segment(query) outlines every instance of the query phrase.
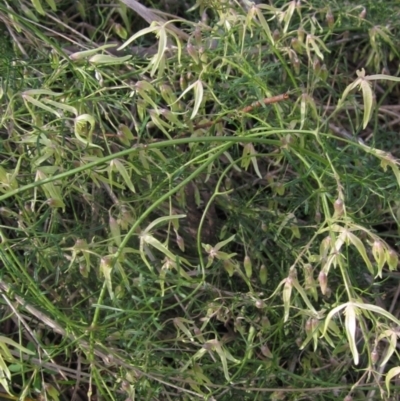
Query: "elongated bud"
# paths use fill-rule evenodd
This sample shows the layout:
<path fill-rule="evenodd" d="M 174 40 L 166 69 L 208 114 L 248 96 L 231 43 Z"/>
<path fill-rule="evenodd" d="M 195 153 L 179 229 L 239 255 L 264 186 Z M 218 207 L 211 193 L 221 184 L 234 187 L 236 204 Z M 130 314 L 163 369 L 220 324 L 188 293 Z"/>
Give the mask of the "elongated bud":
<path fill-rule="evenodd" d="M 113 240 L 118 247 L 121 243 L 121 238 L 120 227 L 116 219 L 114 219 L 110 214 L 109 219 L 109 224 L 112 237 Z"/>
<path fill-rule="evenodd" d="M 296 38 L 292 38 L 291 42 L 291 46 L 293 50 L 299 54 L 302 54 L 303 50 L 303 48 L 301 42 Z"/>
<path fill-rule="evenodd" d="M 321 242 L 320 247 L 320 255 L 321 259 L 325 259 L 327 255 L 331 248 L 331 241 L 332 241 L 330 236 L 326 236 Z"/>
<path fill-rule="evenodd" d="M 329 10 L 326 15 L 326 19 L 329 29 L 332 29 L 334 25 L 334 17 L 331 11 Z"/>
<path fill-rule="evenodd" d="M 398 261 L 398 256 L 396 252 L 393 249 L 389 249 L 387 252 L 386 260 L 390 270 L 392 271 L 397 269 Z"/>
<path fill-rule="evenodd" d="M 182 252 L 185 252 L 185 247 L 184 240 L 177 232 L 176 234 L 176 241 L 179 248 Z"/>
<path fill-rule="evenodd" d="M 263 331 L 264 329 L 264 331 L 270 328 L 271 326 L 271 324 L 267 316 L 263 316 L 261 319 L 261 326 Z"/>
<path fill-rule="evenodd" d="M 250 258 L 247 254 L 244 259 L 244 265 L 246 276 L 249 278 L 251 278 L 252 274 L 252 263 Z"/>
<path fill-rule="evenodd" d="M 321 271 L 319 274 L 318 279 L 320 285 L 321 291 L 321 292 L 324 296 L 326 294 L 327 284 L 328 283 L 327 276 L 325 272 Z"/>
<path fill-rule="evenodd" d="M 231 277 L 232 277 L 235 271 L 236 266 L 235 265 L 230 259 L 225 259 L 224 261 L 223 259 L 223 264 L 224 268 L 227 272 L 230 278 Z"/>
<path fill-rule="evenodd" d="M 88 249 L 88 245 L 86 240 L 84 239 L 77 239 L 75 243 L 74 248 L 76 250 L 86 250 Z"/>
<path fill-rule="evenodd" d="M 172 86 L 170 86 L 166 84 L 162 84 L 161 86 L 160 84 L 160 91 L 161 95 L 166 102 L 171 105 L 176 102 L 177 98 L 171 87 Z"/>
<path fill-rule="evenodd" d="M 265 307 L 265 305 L 263 301 L 261 300 L 257 300 L 255 303 L 255 307 L 259 309 L 261 309 Z"/>
<path fill-rule="evenodd" d="M 192 58 L 196 64 L 199 64 L 199 59 L 197 50 L 194 47 L 189 41 L 187 44 L 187 51 L 188 53 Z"/>
<path fill-rule="evenodd" d="M 66 207 L 61 199 L 50 198 L 45 202 L 52 208 L 61 208 Z"/>
<path fill-rule="evenodd" d="M 366 8 L 363 8 L 363 9 L 359 15 L 359 16 L 361 19 L 365 19 L 367 14 L 367 12 Z"/>
<path fill-rule="evenodd" d="M 89 272 L 87 268 L 87 265 L 83 263 L 80 263 L 79 266 L 79 271 L 81 275 L 85 278 L 88 278 Z"/>
<path fill-rule="evenodd" d="M 326 81 L 328 77 L 328 72 L 326 64 L 324 64 L 321 66 L 320 73 L 320 79 L 325 82 L 326 82 Z"/>
<path fill-rule="evenodd" d="M 273 355 L 269 348 L 266 344 L 265 344 L 260 347 L 261 352 L 265 357 L 269 358 L 273 358 Z"/>
<path fill-rule="evenodd" d="M 301 44 L 305 43 L 304 42 L 305 34 L 305 30 L 301 27 L 300 27 L 297 32 L 298 35 L 298 39 Z"/>
<path fill-rule="evenodd" d="M 292 64 L 294 69 L 295 74 L 298 75 L 300 74 L 300 62 L 297 56 L 292 60 Z"/>
<path fill-rule="evenodd" d="M 385 262 L 386 257 L 384 248 L 381 241 L 377 240 L 375 240 L 372 247 L 372 253 L 374 258 L 377 263 L 379 269 L 381 269 Z"/>
<path fill-rule="evenodd" d="M 134 137 L 130 129 L 125 125 L 124 124 L 120 124 L 118 128 L 117 135 L 118 138 L 124 145 L 129 146 L 134 139 Z"/>
<path fill-rule="evenodd" d="M 375 347 L 371 353 L 371 360 L 374 365 L 378 362 L 379 358 L 379 354 L 376 349 Z"/>
<path fill-rule="evenodd" d="M 311 325 L 313 333 L 316 329 L 317 329 L 319 324 L 319 320 L 315 318 L 312 318 L 311 321 Z"/>
<path fill-rule="evenodd" d="M 278 29 L 275 29 L 273 33 L 273 38 L 274 42 L 278 41 L 280 37 L 280 33 Z"/>
<path fill-rule="evenodd" d="M 313 69 L 316 75 L 319 76 L 320 71 L 321 69 L 321 65 L 319 60 L 316 56 L 313 61 Z"/>
<path fill-rule="evenodd" d="M 116 22 L 113 26 L 114 31 L 120 38 L 125 40 L 127 38 L 128 34 L 126 30 L 121 24 L 117 23 Z"/>
<path fill-rule="evenodd" d="M 307 320 L 305 324 L 305 330 L 307 334 L 307 335 L 311 333 L 312 331 L 312 319 L 310 318 L 308 319 Z"/>
<path fill-rule="evenodd" d="M 263 285 L 266 284 L 267 280 L 267 269 L 265 265 L 261 265 L 259 274 L 260 280 Z"/>
<path fill-rule="evenodd" d="M 187 89 L 188 86 L 186 78 L 185 79 L 184 75 L 181 75 L 179 82 L 180 84 L 180 88 L 183 92 L 186 88 Z"/>
<path fill-rule="evenodd" d="M 342 200 L 338 198 L 334 203 L 334 215 L 337 217 L 339 217 L 343 215 L 344 207 L 343 201 Z"/>

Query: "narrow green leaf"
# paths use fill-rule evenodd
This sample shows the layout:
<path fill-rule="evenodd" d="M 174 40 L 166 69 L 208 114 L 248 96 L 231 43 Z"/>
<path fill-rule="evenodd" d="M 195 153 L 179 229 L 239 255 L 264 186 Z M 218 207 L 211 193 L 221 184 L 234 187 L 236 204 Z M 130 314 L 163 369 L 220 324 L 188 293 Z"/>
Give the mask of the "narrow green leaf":
<path fill-rule="evenodd" d="M 125 56 L 121 57 L 117 57 L 110 55 L 101 54 L 97 54 L 91 57 L 90 57 L 88 61 L 93 64 L 98 65 L 120 65 L 125 63 L 133 57 L 130 55 Z"/>
<path fill-rule="evenodd" d="M 148 234 L 141 236 L 141 240 L 145 243 L 150 245 L 157 249 L 169 258 L 174 261 L 176 260 L 176 256 L 170 251 L 169 251 L 167 247 L 162 244 L 162 243 L 152 236 Z"/>
<path fill-rule="evenodd" d="M 68 57 L 72 60 L 81 60 L 98 53 L 106 49 L 111 48 L 116 46 L 116 44 L 106 44 L 93 49 L 91 49 L 79 52 L 75 52 Z"/>
<path fill-rule="evenodd" d="M 41 3 L 40 0 L 31 0 L 32 3 L 35 9 L 39 14 L 44 15 L 45 15 L 45 13 L 44 11 Z"/>
<path fill-rule="evenodd" d="M 364 108 L 363 129 L 365 129 L 371 117 L 373 102 L 373 93 L 372 91 L 370 82 L 364 79 L 362 81 L 360 86 L 363 94 Z"/>
<path fill-rule="evenodd" d="M 141 36 L 145 35 L 148 33 L 154 32 L 158 30 L 160 26 L 152 24 L 151 26 L 143 29 L 139 31 L 132 36 L 121 46 L 116 50 L 122 50 L 129 45 L 135 40 Z"/>
<path fill-rule="evenodd" d="M 345 328 L 350 350 L 353 356 L 354 365 L 358 365 L 359 361 L 359 355 L 357 350 L 356 341 L 356 314 L 355 307 L 353 303 L 349 302 L 345 310 Z"/>
<path fill-rule="evenodd" d="M 55 3 L 54 0 L 46 0 L 46 2 L 54 12 L 57 11 L 57 8 Z"/>
<path fill-rule="evenodd" d="M 47 106 L 43 103 L 41 101 L 37 100 L 29 95 L 23 94 L 23 97 L 24 101 L 27 101 L 32 104 L 50 113 L 55 115 L 59 118 L 61 118 L 61 115 L 55 110 Z"/>
<path fill-rule="evenodd" d="M 31 89 L 23 92 L 23 97 L 24 95 L 33 96 L 38 95 L 57 96 L 61 96 L 65 94 L 62 92 L 55 92 L 45 89 Z"/>
<path fill-rule="evenodd" d="M 364 245 L 360 239 L 355 235 L 352 233 L 348 231 L 346 231 L 346 236 L 349 241 L 355 246 L 360 255 L 361 255 L 371 274 L 374 274 L 374 270 L 370 260 L 368 256 Z"/>
<path fill-rule="evenodd" d="M 233 235 L 227 239 L 216 244 L 213 248 L 216 252 L 217 251 L 230 242 L 235 238 L 235 234 Z"/>
<path fill-rule="evenodd" d="M 192 113 L 190 119 L 193 119 L 197 114 L 203 100 L 204 91 L 202 83 L 200 80 L 197 80 L 194 85 L 194 93 L 195 101 Z"/>
<path fill-rule="evenodd" d="M 180 215 L 164 216 L 156 219 L 152 222 L 143 230 L 142 234 L 146 234 L 150 232 L 154 227 L 163 222 L 168 221 L 175 219 L 185 218 L 187 216 L 182 214 Z"/>
<path fill-rule="evenodd" d="M 385 381 L 387 392 L 388 393 L 387 395 L 389 398 L 390 394 L 390 381 L 397 376 L 400 375 L 400 366 L 390 369 L 386 376 Z"/>
<path fill-rule="evenodd" d="M 9 338 L 4 336 L 0 336 L 0 343 L 4 343 L 12 346 L 16 348 L 22 352 L 31 355 L 35 355 L 35 352 L 24 347 L 19 344 L 13 340 Z"/>
<path fill-rule="evenodd" d="M 121 161 L 117 159 L 113 159 L 110 164 L 114 166 L 122 177 L 128 188 L 134 193 L 136 192 L 133 184 L 127 171 L 125 167 Z"/>
<path fill-rule="evenodd" d="M 72 106 L 67 105 L 63 103 L 57 102 L 50 99 L 42 99 L 43 103 L 50 104 L 55 107 L 62 109 L 63 111 L 67 111 L 75 115 L 76 117 L 79 114 L 76 108 Z"/>

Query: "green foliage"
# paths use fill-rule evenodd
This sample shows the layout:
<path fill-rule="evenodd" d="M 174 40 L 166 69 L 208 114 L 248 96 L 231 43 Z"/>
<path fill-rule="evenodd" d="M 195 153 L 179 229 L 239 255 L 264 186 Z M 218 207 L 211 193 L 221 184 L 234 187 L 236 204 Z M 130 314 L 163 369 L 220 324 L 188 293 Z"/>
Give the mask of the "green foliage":
<path fill-rule="evenodd" d="M 276 2 L 272 5 L 237 2 L 199 0 L 187 10 L 167 0 L 156 4 L 127 0 L 121 2 L 17 1 L 0 4 L 0 28 L 5 39 L 2 43 L 0 114 L 0 211 L 1 309 L 4 327 L 1 343 L 1 383 L 12 397 L 45 397 L 52 400 L 96 397 L 109 400 L 207 400 L 373 400 L 398 398 L 398 285 L 397 280 L 400 201 L 398 90 L 398 28 L 384 4 L 375 14 L 376 2 L 362 6 L 340 2 Z"/>

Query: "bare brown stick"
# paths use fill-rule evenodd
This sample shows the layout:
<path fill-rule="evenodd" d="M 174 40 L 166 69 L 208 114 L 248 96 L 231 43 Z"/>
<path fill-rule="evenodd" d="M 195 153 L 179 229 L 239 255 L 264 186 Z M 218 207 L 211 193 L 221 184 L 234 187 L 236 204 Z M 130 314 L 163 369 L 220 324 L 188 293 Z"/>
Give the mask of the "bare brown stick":
<path fill-rule="evenodd" d="M 248 106 L 242 109 L 241 112 L 246 113 L 250 112 L 255 108 L 257 108 L 263 105 L 267 105 L 280 102 L 288 99 L 289 95 L 286 93 L 285 94 L 281 94 L 276 96 L 265 98 L 260 103 L 259 101 L 255 102 Z"/>

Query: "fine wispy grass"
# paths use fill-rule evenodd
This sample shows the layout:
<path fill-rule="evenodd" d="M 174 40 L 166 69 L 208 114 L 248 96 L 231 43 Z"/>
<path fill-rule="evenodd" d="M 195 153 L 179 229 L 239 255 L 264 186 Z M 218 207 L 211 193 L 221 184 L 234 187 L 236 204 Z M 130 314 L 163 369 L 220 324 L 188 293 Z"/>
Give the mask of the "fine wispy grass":
<path fill-rule="evenodd" d="M 0 338 L 0 398 L 28 400 L 324 400 L 396 400 L 399 396 L 399 279 L 398 266 L 400 202 L 399 12 L 395 2 L 277 1 L 258 4 L 247 1 L 135 1 L 10 0 L 0 3 L 0 308 L 2 320 Z"/>

